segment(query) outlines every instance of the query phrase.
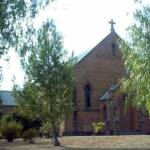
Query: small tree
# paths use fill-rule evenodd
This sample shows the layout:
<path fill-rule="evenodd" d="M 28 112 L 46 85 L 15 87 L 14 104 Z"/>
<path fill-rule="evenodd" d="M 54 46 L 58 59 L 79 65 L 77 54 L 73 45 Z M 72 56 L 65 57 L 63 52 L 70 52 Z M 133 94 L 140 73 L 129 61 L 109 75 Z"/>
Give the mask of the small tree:
<path fill-rule="evenodd" d="M 73 64 L 74 60 L 73 57 L 69 58 L 67 57 L 66 52 L 63 47 L 61 35 L 56 31 L 56 28 L 52 21 L 44 24 L 42 28 L 39 31 L 37 37 L 33 43 L 32 47 L 30 47 L 28 55 L 22 62 L 26 75 L 27 80 L 22 90 L 16 86 L 13 88 L 15 89 L 14 96 L 16 97 L 18 105 L 21 113 L 34 117 L 40 118 L 44 122 L 50 122 L 52 129 L 52 141 L 56 146 L 60 144 L 57 138 L 57 125 L 63 120 L 66 115 L 70 113 L 72 104 L 72 99 L 73 77 Z"/>
<path fill-rule="evenodd" d="M 29 142 L 31 145 L 31 143 L 35 143 L 34 138 L 38 136 L 38 133 L 36 129 L 32 128 L 29 129 L 23 132 L 22 136 L 24 140 L 25 141 Z"/>

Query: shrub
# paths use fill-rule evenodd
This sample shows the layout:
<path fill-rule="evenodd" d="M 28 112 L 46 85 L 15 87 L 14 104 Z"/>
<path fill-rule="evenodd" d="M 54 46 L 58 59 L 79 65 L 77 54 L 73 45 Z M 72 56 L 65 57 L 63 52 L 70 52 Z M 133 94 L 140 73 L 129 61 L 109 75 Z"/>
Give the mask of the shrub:
<path fill-rule="evenodd" d="M 2 134 L 0 129 L 0 139 L 2 139 Z M 0 124 L 0 128 L 1 130 L 1 126 Z"/>
<path fill-rule="evenodd" d="M 25 131 L 31 128 L 35 128 L 35 129 L 39 130 L 39 129 L 42 124 L 42 123 L 39 119 L 35 118 L 33 119 L 32 117 L 32 119 L 28 117 L 21 114 L 15 113 L 14 112 L 12 116 L 13 120 L 16 120 L 17 122 L 21 122 L 23 126 L 23 131 Z"/>
<path fill-rule="evenodd" d="M 43 135 L 47 138 L 51 138 L 52 136 L 52 127 L 51 123 L 47 122 L 45 122 L 40 129 Z M 56 127 L 56 135 L 59 136 L 60 130 L 59 126 L 60 128 L 59 123 Z"/>
<path fill-rule="evenodd" d="M 12 116 L 11 114 L 6 114 L 2 116 L 1 121 L 2 122 L 9 122 L 14 120 L 15 121 Z"/>
<path fill-rule="evenodd" d="M 1 129 L 1 119 L 0 122 L 0 140 L 2 138 Z"/>
<path fill-rule="evenodd" d="M 51 124 L 48 122 L 47 122 L 43 124 L 41 128 L 41 131 L 43 135 L 47 138 L 50 138 L 51 137 L 51 133 L 52 129 Z"/>
<path fill-rule="evenodd" d="M 32 139 L 38 136 L 37 130 L 33 128 L 31 128 L 23 132 L 22 136 L 25 142 L 26 141 L 30 143 L 34 143 L 35 141 Z"/>
<path fill-rule="evenodd" d="M 100 133 L 103 129 L 105 124 L 104 122 L 93 122 L 92 124 L 93 130 L 95 135 L 100 134 Z"/>
<path fill-rule="evenodd" d="M 17 138 L 20 134 L 22 130 L 22 125 L 18 123 L 15 121 L 11 121 L 13 120 L 9 121 L 1 121 L 1 130 L 0 128 L 2 136 L 3 137 L 6 139 L 7 139 L 8 142 L 12 142 L 14 138 Z"/>

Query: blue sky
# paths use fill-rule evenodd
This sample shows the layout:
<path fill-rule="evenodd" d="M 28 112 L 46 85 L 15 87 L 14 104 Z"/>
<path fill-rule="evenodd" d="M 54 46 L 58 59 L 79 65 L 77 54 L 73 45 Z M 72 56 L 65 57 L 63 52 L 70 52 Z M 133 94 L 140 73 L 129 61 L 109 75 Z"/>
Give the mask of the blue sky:
<path fill-rule="evenodd" d="M 70 54 L 73 50 L 76 56 L 90 49 L 103 39 L 106 35 L 110 33 L 110 24 L 107 23 L 112 19 L 116 22 L 115 27 L 116 32 L 124 39 L 127 35 L 126 28 L 133 23 L 133 11 L 139 6 L 134 4 L 134 0 L 77 0 L 57 0 L 45 9 L 47 10 L 42 11 L 38 17 L 35 21 L 35 26 L 38 27 L 41 25 L 42 21 L 46 20 L 47 18 L 51 18 L 55 20 L 56 25 L 58 29 L 62 34 L 64 39 L 64 45 Z M 12 85 L 11 81 L 14 75 L 17 83 L 22 84 L 24 79 L 19 62 L 17 54 L 11 49 L 8 55 L 3 57 L 10 57 L 10 62 L 5 62 L 2 60 L 0 60 L 0 65 L 2 65 L 3 71 L 3 80 L 1 88 L 3 90 L 11 90 Z"/>

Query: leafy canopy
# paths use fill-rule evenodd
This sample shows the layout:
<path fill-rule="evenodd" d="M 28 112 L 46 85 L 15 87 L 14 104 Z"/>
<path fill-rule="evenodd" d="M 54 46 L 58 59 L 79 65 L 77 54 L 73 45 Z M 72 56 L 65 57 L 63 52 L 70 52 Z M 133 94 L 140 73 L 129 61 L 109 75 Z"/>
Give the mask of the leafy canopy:
<path fill-rule="evenodd" d="M 6 52 L 7 52 L 10 47 L 15 47 L 19 52 L 19 46 L 18 48 L 19 42 L 22 46 L 23 44 L 23 37 L 27 40 L 25 41 L 29 41 L 31 26 L 32 19 L 35 18 L 36 14 L 42 9 L 51 1 L 54 1 L 52 0 L 0 0 L 0 56 Z"/>
<path fill-rule="evenodd" d="M 126 76 L 123 80 L 123 90 L 124 90 L 129 94 L 128 99 L 129 104 L 133 104 L 132 105 L 137 107 L 150 114 L 150 7 L 148 4 L 147 6 L 143 6 L 141 9 L 137 9 L 134 14 L 135 19 L 135 23 L 131 26 L 129 28 L 129 40 L 126 41 L 121 43 L 121 47 L 124 61 L 127 72 Z"/>
<path fill-rule="evenodd" d="M 33 45 L 27 53 L 27 57 L 22 60 L 22 64 L 24 68 L 26 75 L 26 81 L 24 85 L 23 89 L 21 89 L 17 86 L 15 86 L 15 96 L 17 99 L 18 107 L 20 107 L 20 112 L 24 114 L 29 115 L 32 117 L 36 117 L 40 118 L 44 121 L 49 121 L 54 124 L 60 122 L 60 120 L 64 119 L 64 116 L 71 112 L 72 99 L 73 77 L 73 71 L 74 57 L 67 57 L 67 53 L 63 47 L 62 37 L 56 30 L 55 24 L 51 21 L 44 24 L 42 28 L 38 31 L 37 36 L 37 40 L 34 39 Z"/>

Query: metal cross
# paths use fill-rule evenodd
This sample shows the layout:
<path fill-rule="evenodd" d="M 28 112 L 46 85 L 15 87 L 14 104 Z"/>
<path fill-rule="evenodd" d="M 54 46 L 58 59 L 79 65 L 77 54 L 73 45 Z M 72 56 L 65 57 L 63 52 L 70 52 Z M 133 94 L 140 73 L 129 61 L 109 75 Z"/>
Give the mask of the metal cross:
<path fill-rule="evenodd" d="M 112 18 L 109 22 L 110 25 L 111 23 L 111 32 L 115 31 L 114 28 L 114 24 L 116 24 L 113 20 Z"/>

